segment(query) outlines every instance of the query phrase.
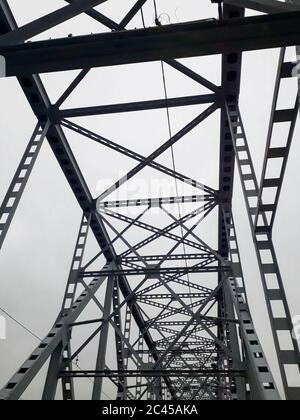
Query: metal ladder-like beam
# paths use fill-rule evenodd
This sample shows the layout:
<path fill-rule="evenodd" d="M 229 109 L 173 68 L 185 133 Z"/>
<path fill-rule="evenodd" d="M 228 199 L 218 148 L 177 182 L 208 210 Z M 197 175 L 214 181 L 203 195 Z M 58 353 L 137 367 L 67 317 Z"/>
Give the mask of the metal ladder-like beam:
<path fill-rule="evenodd" d="M 279 108 L 279 101 L 281 93 L 285 88 L 282 81 L 292 77 L 294 64 L 296 63 L 285 61 L 286 49 L 282 47 L 280 54 L 273 101 L 265 154 L 263 166 L 257 206 L 254 223 L 255 230 L 261 232 L 271 233 L 273 227 L 287 164 L 292 141 L 298 116 L 298 111 L 299 105 L 297 92 L 295 104 L 292 108 Z M 278 147 L 276 135 L 276 130 L 280 128 L 285 129 L 287 126 L 287 133 L 280 132 L 281 141 Z M 268 224 L 264 224 L 262 215 L 265 214 Z"/>
<path fill-rule="evenodd" d="M 34 131 L 26 149 L 4 199 L 0 209 L 0 249 L 1 249 L 13 218 L 26 186 L 31 173 L 40 151 L 42 145 L 51 122 L 47 122 L 43 128 L 38 123 Z"/>
<path fill-rule="evenodd" d="M 300 356 L 298 344 L 292 333 L 293 331 L 293 325 L 291 315 L 286 296 L 284 286 L 280 272 L 275 251 L 270 233 L 265 229 L 268 224 L 265 214 L 262 215 L 262 228 L 256 230 L 253 222 L 256 212 L 256 206 L 258 201 L 259 191 L 258 184 L 244 128 L 238 106 L 236 102 L 230 102 L 225 104 L 227 113 L 229 126 L 235 151 L 241 181 L 249 219 L 253 234 L 253 238 L 262 280 L 263 287 L 272 330 L 277 355 L 284 387 L 286 398 L 290 400 L 300 400 L 300 386 L 293 386 L 295 379 L 300 385 Z"/>
<path fill-rule="evenodd" d="M 120 308 L 117 312 L 116 309 L 120 307 L 120 295 L 118 279 L 116 275 L 114 280 L 113 295 L 113 307 L 116 312 L 114 316 L 113 321 L 117 328 L 122 331 L 122 324 L 121 313 Z M 125 370 L 124 344 L 121 337 L 115 329 L 115 334 L 116 354 L 118 371 L 123 373 Z M 127 378 L 121 373 L 118 379 L 117 394 L 117 400 L 122 400 L 126 399 Z"/>
<path fill-rule="evenodd" d="M 136 397 L 137 401 L 140 397 L 142 392 L 142 376 L 137 376 L 136 379 Z M 140 357 L 143 358 L 144 338 L 142 334 L 141 334 L 138 341 L 138 354 L 140 354 Z M 143 366 L 139 367 L 142 369 L 145 367 Z"/>
<path fill-rule="evenodd" d="M 68 316 L 73 307 L 76 298 L 76 294 L 80 278 L 79 275 L 81 269 L 84 252 L 86 245 L 89 229 L 90 220 L 91 216 L 83 214 L 81 221 L 74 252 L 73 255 L 71 267 L 65 292 L 63 300 L 61 312 L 58 320 Z M 66 335 L 66 340 L 59 345 L 57 350 L 51 357 L 48 373 L 44 389 L 43 396 L 43 400 L 52 400 L 55 398 L 59 374 L 62 371 L 72 370 L 71 353 L 71 346 L 70 341 L 72 333 L 72 328 L 68 328 Z M 73 378 L 66 376 L 62 377 L 62 390 L 63 400 L 74 400 L 74 391 Z"/>
<path fill-rule="evenodd" d="M 0 392 L 0 400 L 15 400 L 19 399 L 49 358 L 67 337 L 68 325 L 72 325 L 79 317 L 91 300 L 94 295 L 99 289 L 106 279 L 106 277 L 100 276 L 100 277 L 92 280 L 88 285 L 89 293 L 85 290 L 80 294 L 74 303 L 72 309 L 67 317 L 61 317 L 54 325 L 47 335 L 25 361 L 18 370 Z"/>
<path fill-rule="evenodd" d="M 248 304 L 247 294 L 241 262 L 239 248 L 234 221 L 231 210 L 229 207 L 223 209 L 224 221 L 226 228 L 226 232 L 230 254 L 230 258 L 233 275 L 233 277 L 228 279 L 227 285 L 237 314 L 240 322 L 240 328 L 243 345 L 244 355 L 248 373 L 248 381 L 252 399 L 257 400 L 279 400 L 281 399 L 278 391 L 276 385 L 254 325 Z"/>

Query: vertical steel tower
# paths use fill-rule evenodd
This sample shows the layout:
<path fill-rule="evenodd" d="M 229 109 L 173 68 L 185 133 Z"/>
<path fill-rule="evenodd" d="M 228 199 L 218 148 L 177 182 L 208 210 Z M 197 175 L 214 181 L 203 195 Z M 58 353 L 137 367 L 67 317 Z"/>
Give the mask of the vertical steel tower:
<path fill-rule="evenodd" d="M 279 109 L 278 100 L 283 79 L 297 76 L 293 70 L 298 65 L 286 59 L 286 47 L 300 44 L 300 3 L 271 0 L 228 0 L 212 2 L 219 4 L 219 19 L 162 25 L 155 1 L 156 27 L 127 29 L 128 25 L 150 0 L 138 0 L 118 24 L 94 8 L 107 0 L 68 0 L 63 8 L 18 28 L 7 1 L 1 0 L 0 5 L 0 54 L 5 58 L 7 77 L 16 77 L 37 119 L 37 124 L 1 207 L 0 216 L 0 248 L 2 246 L 44 140 L 48 142 L 82 210 L 82 218 L 61 310 L 51 330 L 0 392 L 0 399 L 19 399 L 44 365 L 49 362 L 42 399 L 54 399 L 61 380 L 63 399 L 70 400 L 77 399 L 75 381 L 93 381 L 92 399 L 99 400 L 103 395 L 103 381 L 108 379 L 114 384 L 116 399 L 182 400 L 279 400 L 280 395 L 255 329 L 249 308 L 232 209 L 232 199 L 235 164 L 242 185 L 285 395 L 287 399 L 300 400 L 300 387 L 294 386 L 294 379 L 299 379 L 300 357 L 298 343 L 294 336 L 290 311 L 272 240 L 272 232 L 298 113 L 298 92 L 295 92 L 295 106 L 290 109 Z M 166 95 L 163 99 L 61 110 L 63 104 L 92 68 L 150 61 L 162 61 L 162 71 L 167 65 L 208 89 L 209 94 L 170 98 Z M 239 107 L 242 52 L 275 47 L 281 48 L 261 180 L 257 179 Z M 122 113 L 179 107 L 204 104 L 206 109 L 179 131 L 163 141 L 159 147 L 146 157 L 73 122 L 74 117 Z M 158 158 L 216 111 L 221 111 L 219 182 L 218 191 L 159 162 Z M 95 199 L 91 193 L 68 143 L 67 133 L 76 133 L 132 159 L 136 166 Z M 196 191 L 189 195 L 111 200 L 109 196 L 137 177 L 146 166 Z M 107 32 L 83 36 L 28 42 L 33 37 L 82 13 L 86 14 L 108 28 Z M 222 53 L 222 81 L 219 87 L 180 62 L 181 58 L 206 56 Z M 76 69 L 82 70 L 56 103 L 51 103 L 39 74 Z M 196 229 L 212 212 L 218 210 L 218 249 L 214 249 L 201 238 Z M 92 370 L 78 369 L 75 360 L 92 340 L 96 340 L 98 349 Z M 82 262 L 89 233 L 95 236 L 100 252 L 87 265 Z M 274 126 L 287 123 L 290 129 L 280 148 L 272 143 Z M 72 346 L 72 334 L 78 326 L 92 328 L 92 333 L 83 339 L 79 347 Z M 159 228 L 144 218 L 154 210 L 170 220 L 166 226 Z M 80 315 L 93 301 L 99 309 L 99 318 L 81 320 Z M 114 335 L 114 367 L 108 364 L 108 337 L 112 330 Z M 141 233 L 134 245 L 127 238 L 127 233 L 133 229 Z M 277 174 L 270 174 L 269 167 L 275 159 L 281 166 Z M 265 12 L 259 16 L 245 17 L 245 8 Z M 100 256 L 105 257 L 106 262 L 103 268 L 92 269 Z M 116 252 L 115 241 L 122 241 L 125 249 L 121 254 Z M 271 189 L 275 192 L 273 201 L 265 201 L 265 193 Z M 132 218 L 125 210 L 134 207 L 141 210 Z M 171 244 L 167 251 L 160 252 L 163 238 Z M 150 255 L 143 249 L 150 244 L 158 251 Z M 100 288 L 106 292 L 102 303 L 96 296 Z M 116 220 L 123 222 L 123 230 L 115 225 Z M 282 307 L 280 318 L 276 312 L 276 307 Z"/>

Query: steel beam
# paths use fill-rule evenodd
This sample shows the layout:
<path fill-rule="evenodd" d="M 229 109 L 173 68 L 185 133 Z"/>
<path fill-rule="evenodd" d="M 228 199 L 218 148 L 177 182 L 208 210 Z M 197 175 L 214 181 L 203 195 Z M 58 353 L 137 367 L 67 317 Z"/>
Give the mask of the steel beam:
<path fill-rule="evenodd" d="M 123 275 L 128 276 L 145 275 L 150 276 L 155 279 L 162 274 L 180 274 L 182 275 L 188 273 L 212 273 L 221 272 L 224 270 L 218 265 L 216 266 L 200 267 L 194 266 L 196 267 L 160 267 L 162 268 L 156 267 L 142 267 L 139 269 L 120 269 L 105 271 L 105 275 Z M 85 278 L 89 277 L 93 277 L 99 275 L 99 271 L 87 271 L 81 273 L 81 276 Z"/>
<path fill-rule="evenodd" d="M 240 327 L 244 348 L 245 361 L 248 373 L 248 378 L 252 399 L 257 400 L 281 400 L 280 396 L 270 368 L 254 326 L 253 320 L 249 308 L 244 278 L 240 256 L 239 246 L 236 234 L 236 230 L 230 206 L 225 206 L 223 210 L 224 223 L 226 227 L 226 232 L 230 256 L 231 266 L 233 277 L 228 280 L 226 287 L 232 301 L 240 322 Z"/>
<path fill-rule="evenodd" d="M 113 21 L 109 18 L 105 16 L 97 10 L 93 9 L 92 10 L 86 11 L 85 14 L 95 20 L 102 24 L 108 28 L 112 30 L 119 30 L 120 28 L 119 24 Z M 65 0 L 65 2 L 70 4 L 75 3 L 73 2 L 77 0 Z"/>
<path fill-rule="evenodd" d="M 222 107 L 221 114 L 220 145 L 219 183 L 220 202 L 224 203 L 231 203 L 232 199 L 235 162 L 235 156 L 233 148 L 225 110 Z M 226 98 L 238 98 L 240 90 L 242 58 L 242 54 L 234 48 L 229 52 L 222 54 L 222 89 Z M 218 240 L 219 252 L 222 257 L 228 257 L 228 245 L 226 235 L 226 229 L 224 224 L 222 208 L 220 205 L 219 210 L 219 236 Z M 245 12 L 243 8 L 238 8 L 230 5 L 224 4 L 224 9 L 223 13 L 225 19 L 230 19 L 243 18 Z"/>
<path fill-rule="evenodd" d="M 116 355 L 118 371 L 120 372 L 125 371 L 124 343 L 123 338 L 124 336 L 124 340 L 129 339 L 124 335 L 119 335 L 118 330 L 122 331 L 122 315 L 120 310 L 116 312 L 113 320 L 115 327 L 116 325 L 115 334 Z M 117 400 L 122 400 L 126 399 L 126 394 L 127 382 L 125 377 L 120 373 L 118 380 L 117 396 Z M 118 277 L 114 277 L 113 298 L 113 308 L 120 308 L 120 297 Z"/>
<path fill-rule="evenodd" d="M 119 257 L 123 258 L 128 256 L 135 250 L 137 250 L 152 242 L 158 238 L 164 236 L 175 241 L 182 240 L 180 236 L 170 232 L 181 224 L 192 219 L 200 213 L 200 209 L 199 209 L 184 216 L 180 219 L 169 225 L 163 229 L 157 228 L 146 223 L 135 221 L 132 219 L 119 213 L 113 212 L 109 210 L 105 210 L 105 214 L 126 222 L 131 223 L 142 228 L 143 229 L 154 232 L 150 237 L 142 241 L 137 244 L 131 249 L 124 251 Z M 201 243 L 184 238 L 183 243 L 207 253 L 211 256 L 211 253 L 208 247 Z M 204 207 L 207 209 L 207 206 Z"/>
<path fill-rule="evenodd" d="M 39 123 L 38 123 L 35 129 L 15 174 L 6 194 L 0 209 L 0 249 L 1 249 L 16 211 L 36 161 L 49 128 L 50 122 L 48 121 L 42 128 Z"/>
<path fill-rule="evenodd" d="M 160 207 L 164 204 L 170 204 L 170 205 L 182 203 L 182 204 L 187 203 L 193 203 L 207 201 L 209 200 L 209 196 L 203 195 L 195 195 L 191 196 L 164 197 L 143 199 L 125 200 L 112 201 L 98 202 L 98 209 L 105 208 L 103 209 L 109 208 L 132 207 L 146 206 L 151 207 Z"/>
<path fill-rule="evenodd" d="M 160 293 L 162 294 L 156 294 L 146 295 L 148 294 L 141 295 L 137 295 L 137 299 L 141 300 L 145 299 L 154 300 L 158 299 L 159 300 L 168 299 L 172 299 L 171 295 L 169 294 L 164 294 Z M 195 299 L 199 299 L 206 298 L 210 295 L 207 293 L 178 293 L 178 296 L 182 299 L 186 298 L 187 299 L 191 299 L 189 298 Z"/>
<path fill-rule="evenodd" d="M 96 370 L 104 370 L 107 350 L 108 335 L 110 323 L 106 323 L 100 334 L 100 338 L 97 356 L 96 366 Z M 114 276 L 108 276 L 107 281 L 105 300 L 103 314 L 103 318 L 106 319 L 108 318 L 111 312 L 112 300 L 113 300 Z M 99 377 L 94 380 L 92 399 L 95 400 L 100 400 L 102 391 L 103 379 Z"/>
<path fill-rule="evenodd" d="M 220 88 L 197 73 L 191 69 L 179 62 L 175 60 L 170 59 L 165 61 L 166 63 L 180 72 L 213 92 L 218 93 L 220 92 Z M 110 29 L 120 31 L 127 29 L 122 25 L 125 23 L 124 21 L 119 24 L 108 18 L 102 14 L 94 10 L 90 12 L 86 12 L 86 14 L 105 26 Z M 65 0 L 69 3 L 71 3 L 75 0 Z"/>
<path fill-rule="evenodd" d="M 97 202 L 99 203 L 105 199 L 110 194 L 118 189 L 152 163 L 156 159 L 162 155 L 166 151 L 176 144 L 178 141 L 191 132 L 211 115 L 215 112 L 218 107 L 215 103 L 208 108 L 202 112 L 174 135 L 166 141 L 158 148 L 154 151 L 141 162 L 137 166 L 131 170 L 114 184 L 106 190 L 97 198 Z M 203 188 L 205 191 L 205 186 Z"/>
<path fill-rule="evenodd" d="M 246 373 L 244 370 L 236 371 L 222 370 L 224 371 L 204 369 L 200 370 L 173 370 L 169 369 L 167 370 L 154 370 L 156 371 L 142 370 L 132 371 L 128 370 L 123 372 L 115 371 L 103 371 L 79 371 L 61 372 L 61 377 L 92 378 L 101 378 L 112 377 L 116 378 L 120 373 L 126 377 L 150 377 L 148 378 L 157 377 L 187 377 L 200 378 L 221 376 L 224 377 L 244 377 Z"/>
<path fill-rule="evenodd" d="M 0 36 L 0 45 L 9 45 L 20 44 L 29 39 L 70 19 L 75 17 L 80 14 L 98 5 L 107 1 L 108 0 L 77 0 L 71 4 L 48 14 L 42 17 L 19 28 L 16 28 L 11 32 Z"/>
<path fill-rule="evenodd" d="M 91 291 L 91 295 L 84 292 L 80 295 L 74 303 L 72 310 L 69 315 L 58 320 L 45 338 L 22 365 L 18 371 L 4 387 L 0 392 L 0 400 L 15 400 L 19 399 L 51 355 L 62 342 L 67 343 L 67 338 L 68 324 L 73 324 L 75 321 L 86 307 L 92 298 L 92 296 L 100 287 L 105 279 L 105 276 L 92 280 L 89 286 Z"/>
<path fill-rule="evenodd" d="M 295 63 L 287 62 L 285 59 L 286 48 L 282 48 L 280 54 L 276 80 L 270 120 L 264 159 L 255 217 L 254 223 L 255 229 L 261 229 L 262 225 L 260 218 L 266 215 L 267 219 L 267 224 L 265 227 L 267 232 L 272 232 L 273 227 L 278 206 L 284 177 L 288 161 L 291 146 L 295 130 L 299 110 L 298 93 L 295 94 L 296 97 L 295 104 L 292 108 L 282 108 L 279 101 L 280 95 L 285 87 L 284 80 L 292 77 L 292 69 Z M 288 127 L 287 135 L 281 134 L 280 148 L 274 145 L 274 136 L 275 127 Z M 268 199 L 267 204 L 265 200 L 265 195 L 270 191 L 276 191 L 272 199 Z M 277 167 L 276 171 L 272 168 L 272 164 L 277 163 Z"/>
<path fill-rule="evenodd" d="M 94 141 L 120 153 L 137 161 L 142 163 L 147 158 L 143 156 L 134 151 L 131 150 L 118 144 L 79 125 L 67 120 L 61 121 L 61 126 L 65 127 Z M 215 196 L 217 191 L 195 180 L 162 165 L 156 162 L 149 162 L 149 167 L 153 168 L 157 170 L 181 181 L 193 187 L 203 190 L 208 194 Z M 97 203 L 101 206 L 102 202 Z"/>
<path fill-rule="evenodd" d="M 138 102 L 115 104 L 81 108 L 67 109 L 57 110 L 57 119 L 60 120 L 68 118 L 73 118 L 87 116 L 105 115 L 109 114 L 133 112 L 151 110 L 166 108 L 166 99 L 161 100 L 143 101 Z M 168 99 L 168 108 L 191 106 L 194 105 L 214 103 L 218 101 L 218 96 L 215 94 L 207 94 L 205 95 L 201 95 Z"/>
<path fill-rule="evenodd" d="M 299 12 L 295 12 L 238 19 L 226 19 L 221 22 L 213 20 L 163 26 L 152 28 L 77 37 L 65 39 L 42 41 L 26 44 L 0 47 L 0 54 L 5 57 L 7 64 L 7 76 L 18 76 L 48 72 L 79 69 L 93 67 L 108 66 L 133 63 L 217 54 L 234 51 L 246 51 L 300 44 Z M 147 50 L 143 46 L 147 44 Z"/>
<path fill-rule="evenodd" d="M 92 196 L 77 164 L 76 160 L 60 127 L 56 125 L 51 125 L 47 134 L 47 138 L 57 160 L 62 169 L 67 180 L 79 204 L 84 212 L 89 211 L 94 208 L 94 202 Z M 18 79 L 21 87 L 34 113 L 39 121 L 43 123 L 52 118 L 50 100 L 38 75 L 28 75 Z M 101 248 L 105 257 L 109 261 L 115 260 L 117 256 L 100 217 L 96 212 L 93 211 L 90 225 L 95 237 Z M 0 11 L 0 33 L 3 34 L 8 32 L 17 28 L 16 22 L 6 1 L 2 0 Z M 139 328 L 143 328 L 144 322 L 140 309 L 136 304 L 133 304 L 132 311 L 133 316 Z M 126 278 L 120 278 L 120 289 L 125 298 L 131 295 L 131 290 Z M 148 348 L 153 349 L 153 358 L 157 359 L 151 335 L 147 331 L 144 338 Z"/>
<path fill-rule="evenodd" d="M 280 1 L 276 0 L 224 0 L 224 3 L 234 6 L 247 8 L 250 9 L 265 13 L 270 13 L 270 14 L 274 13 L 291 12 L 295 12 L 300 10 L 300 6 L 293 4 L 286 4 Z"/>
<path fill-rule="evenodd" d="M 249 147 L 243 124 L 237 103 L 235 101 L 227 104 L 226 107 L 233 145 L 235 150 L 242 187 L 248 214 L 250 225 L 253 231 L 253 239 L 261 275 L 263 288 L 270 320 L 277 355 L 286 396 L 290 400 L 299 400 L 300 396 L 299 387 L 292 386 L 288 378 L 288 368 L 293 369 L 295 378 L 300 378 L 300 355 L 297 341 L 293 335 L 293 325 L 289 307 L 285 292 L 284 284 L 281 276 L 271 235 L 268 229 L 266 216 L 263 213 L 261 229 L 254 229 L 254 222 L 256 211 L 256 205 L 253 206 L 253 199 L 258 203 L 259 188 Z M 289 341 L 289 350 L 284 350 L 285 346 L 283 337 L 287 337 Z M 275 281 L 275 288 L 270 287 L 270 281 Z"/>
<path fill-rule="evenodd" d="M 120 27 L 125 28 L 127 25 L 134 17 L 140 10 L 146 2 L 148 0 L 137 0 L 136 2 L 126 15 L 122 20 L 120 24 Z"/>
<path fill-rule="evenodd" d="M 84 214 L 81 219 L 79 231 L 73 255 L 72 263 L 63 300 L 61 311 L 58 320 L 69 315 L 73 307 L 76 297 L 79 280 L 79 274 L 81 267 L 88 235 L 91 215 L 86 215 Z M 61 354 L 57 354 L 57 350 L 52 354 L 49 367 L 43 394 L 43 400 L 52 400 L 55 398 L 58 379 L 58 373 L 64 369 L 72 370 L 71 353 L 71 346 L 70 342 L 72 331 L 72 327 L 70 326 L 66 333 L 69 338 L 65 343 L 61 343 L 58 347 Z M 63 400 L 74 400 L 74 385 L 72 380 L 69 382 L 67 377 L 62 380 L 62 390 Z M 56 377 L 54 374 L 56 371 Z"/>
<path fill-rule="evenodd" d="M 169 256 L 168 256 L 167 260 L 199 260 L 208 259 L 209 255 L 205 253 L 201 254 L 194 253 L 196 254 L 173 254 Z M 152 261 L 159 261 L 163 260 L 165 256 L 163 255 L 150 255 L 148 256 L 142 256 L 143 261 L 147 262 Z M 138 257 L 134 257 L 127 256 L 129 257 L 120 258 L 120 263 L 134 262 L 138 262 L 139 261 Z"/>

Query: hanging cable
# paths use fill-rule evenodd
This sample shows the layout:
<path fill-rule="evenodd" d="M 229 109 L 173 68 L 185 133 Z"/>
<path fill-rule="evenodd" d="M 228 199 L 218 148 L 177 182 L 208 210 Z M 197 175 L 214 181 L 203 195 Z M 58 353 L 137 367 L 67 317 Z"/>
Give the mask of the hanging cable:
<path fill-rule="evenodd" d="M 0 306 L 0 311 L 4 314 L 15 323 L 37 340 L 41 342 L 44 340 L 37 335 L 31 330 L 25 326 L 22 322 L 19 321 L 1 307 Z M 79 366 L 78 361 L 77 359 L 76 362 L 72 362 L 72 364 L 78 368 L 82 373 L 83 371 L 83 369 Z M 103 391 L 102 391 L 105 396 L 112 400 L 112 398 Z M 53 351 L 56 349 L 50 346 L 49 346 Z M 90 378 L 87 379 L 91 380 L 89 381 L 93 383 L 92 379 Z"/>
<path fill-rule="evenodd" d="M 153 0 L 154 5 L 155 17 L 156 19 L 158 16 L 158 10 L 156 0 Z"/>
<path fill-rule="evenodd" d="M 168 96 L 166 78 L 165 70 L 163 61 L 161 61 L 161 66 L 162 76 L 164 91 L 166 106 L 167 119 L 168 125 L 169 136 L 171 139 L 172 135 L 170 112 L 168 104 Z M 171 153 L 173 169 L 174 175 L 176 171 L 176 166 L 174 148 L 171 144 Z M 155 22 L 160 25 L 156 0 L 153 0 L 154 4 L 155 18 Z M 187 270 L 188 270 L 188 266 L 186 257 L 187 253 L 185 244 L 183 242 L 183 250 L 185 258 L 185 265 Z M 179 192 L 178 183 L 177 179 L 175 177 L 175 187 L 177 196 L 179 196 Z M 186 277 L 187 275 L 187 279 L 189 286 L 189 292 L 191 296 L 190 276 L 187 271 Z M 178 208 L 179 220 L 182 217 L 181 212 L 180 204 L 178 203 Z M 181 229 L 181 235 L 183 239 L 184 233 L 182 225 L 180 225 Z M 190 301 L 193 305 L 193 300 L 190 295 Z"/>
<path fill-rule="evenodd" d="M 171 139 L 172 135 L 171 122 L 169 106 L 168 105 L 168 98 L 166 82 L 166 78 L 164 66 L 164 64 L 161 60 L 162 75 L 165 95 L 166 105 L 167 118 L 168 124 L 169 136 Z M 171 153 L 173 170 L 174 174 L 176 171 L 176 167 L 175 154 L 173 144 L 171 147 Z M 182 247 L 183 245 L 183 251 L 185 258 L 185 265 L 187 270 L 189 269 L 186 257 L 187 253 L 185 244 L 183 242 Z M 179 193 L 178 182 L 176 178 L 174 179 L 175 183 L 176 195 L 179 196 Z M 183 218 L 182 217 L 180 205 L 181 204 L 177 203 L 179 219 Z M 186 275 L 187 276 L 187 280 L 189 284 L 189 292 L 191 295 L 190 277 L 188 271 Z M 181 235 L 183 239 L 184 236 L 184 232 L 182 224 L 180 225 L 181 231 Z M 193 304 L 193 300 L 191 296 L 190 299 L 191 304 Z"/>
<path fill-rule="evenodd" d="M 141 14 L 142 24 L 145 30 L 146 26 L 145 23 L 145 19 L 143 9 L 143 7 L 141 7 L 140 12 L 141 10 Z"/>
<path fill-rule="evenodd" d="M 36 339 L 40 341 L 42 341 L 39 336 L 38 336 L 30 330 L 27 327 L 12 316 L 6 311 L 1 307 L 0 306 L 0 311 L 4 314 L 14 322 L 20 326 L 23 329 L 30 334 Z"/>
<path fill-rule="evenodd" d="M 156 0 L 153 0 L 154 6 L 155 20 L 155 24 L 158 26 L 162 25 L 161 24 L 159 20 L 158 11 Z"/>

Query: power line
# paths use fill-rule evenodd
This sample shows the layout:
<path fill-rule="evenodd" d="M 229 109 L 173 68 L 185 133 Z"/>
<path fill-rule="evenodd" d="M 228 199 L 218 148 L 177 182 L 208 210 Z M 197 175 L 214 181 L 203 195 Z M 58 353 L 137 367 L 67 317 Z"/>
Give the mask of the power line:
<path fill-rule="evenodd" d="M 154 6 L 155 18 L 155 22 L 158 26 L 159 25 L 158 12 L 157 3 L 156 5 L 156 0 L 153 0 Z"/>
<path fill-rule="evenodd" d="M 168 104 L 168 96 L 166 78 L 165 70 L 163 61 L 161 61 L 161 66 L 163 83 L 165 99 L 166 103 L 166 107 L 168 126 L 169 136 L 171 139 L 172 135 L 171 120 L 169 107 Z M 171 152 L 173 169 L 174 175 L 176 171 L 176 167 L 175 154 L 173 145 L 171 145 Z M 157 7 L 156 0 L 153 0 L 154 3 L 155 19 L 156 24 L 159 25 L 160 24 L 158 15 L 158 11 Z M 177 196 L 179 196 L 179 191 L 177 178 L 174 178 L 176 191 Z M 190 277 L 188 271 L 186 275 L 189 285 L 189 292 L 191 295 Z M 179 217 L 181 220 L 181 210 L 179 202 L 178 204 L 178 211 Z M 183 242 L 183 252 L 186 257 L 186 247 Z M 183 239 L 184 233 L 183 228 L 181 223 L 181 235 Z M 185 257 L 185 264 L 187 270 L 188 268 L 187 259 Z M 190 296 L 190 303 L 193 304 L 193 300 Z"/>
<path fill-rule="evenodd" d="M 30 334 L 36 339 L 39 341 L 42 341 L 42 339 L 29 329 L 23 324 L 12 316 L 6 311 L 1 307 L 0 308 L 1 312 L 3 313 L 13 321 Z"/>
<path fill-rule="evenodd" d="M 143 13 L 143 8 L 142 6 L 140 10 L 141 11 L 141 15 L 142 23 L 145 30 L 146 27 L 145 22 L 144 11 Z"/>
<path fill-rule="evenodd" d="M 168 105 L 168 96 L 167 91 L 166 78 L 164 66 L 164 64 L 161 60 L 162 75 L 166 102 L 166 106 L 168 125 L 170 139 L 172 136 L 171 122 L 170 115 L 170 111 Z M 171 151 L 173 170 L 175 174 L 176 171 L 176 167 L 175 154 L 173 144 L 171 147 Z M 176 193 L 178 197 L 179 193 L 178 182 L 176 178 L 174 179 L 175 183 Z M 189 284 L 189 292 L 191 295 L 190 277 L 188 272 L 187 272 L 186 276 Z M 182 217 L 180 205 L 178 202 L 178 208 L 179 220 Z M 185 255 L 186 258 L 187 252 L 186 251 L 186 247 L 184 243 L 182 243 L 184 255 Z M 181 230 L 181 234 L 182 238 L 184 237 L 184 233 L 182 223 L 180 226 Z M 188 266 L 187 259 L 185 258 L 185 263 L 186 269 L 190 268 Z M 193 300 L 191 296 L 190 299 L 191 304 L 193 304 Z"/>
<path fill-rule="evenodd" d="M 19 321 L 10 314 L 5 310 L 1 307 L 0 306 L 0 311 L 4 314 L 28 333 L 32 336 L 37 340 L 41 342 L 43 339 L 37 335 L 31 330 L 25 326 L 22 322 Z M 83 371 L 83 370 L 79 365 L 77 362 L 76 365 L 73 361 L 72 364 L 78 368 L 78 370 Z M 114 400 L 110 396 L 103 391 L 102 392 L 103 394 L 111 400 Z M 53 347 L 49 346 L 53 351 L 55 350 Z M 93 382 L 90 377 L 89 379 L 93 384 Z"/>

